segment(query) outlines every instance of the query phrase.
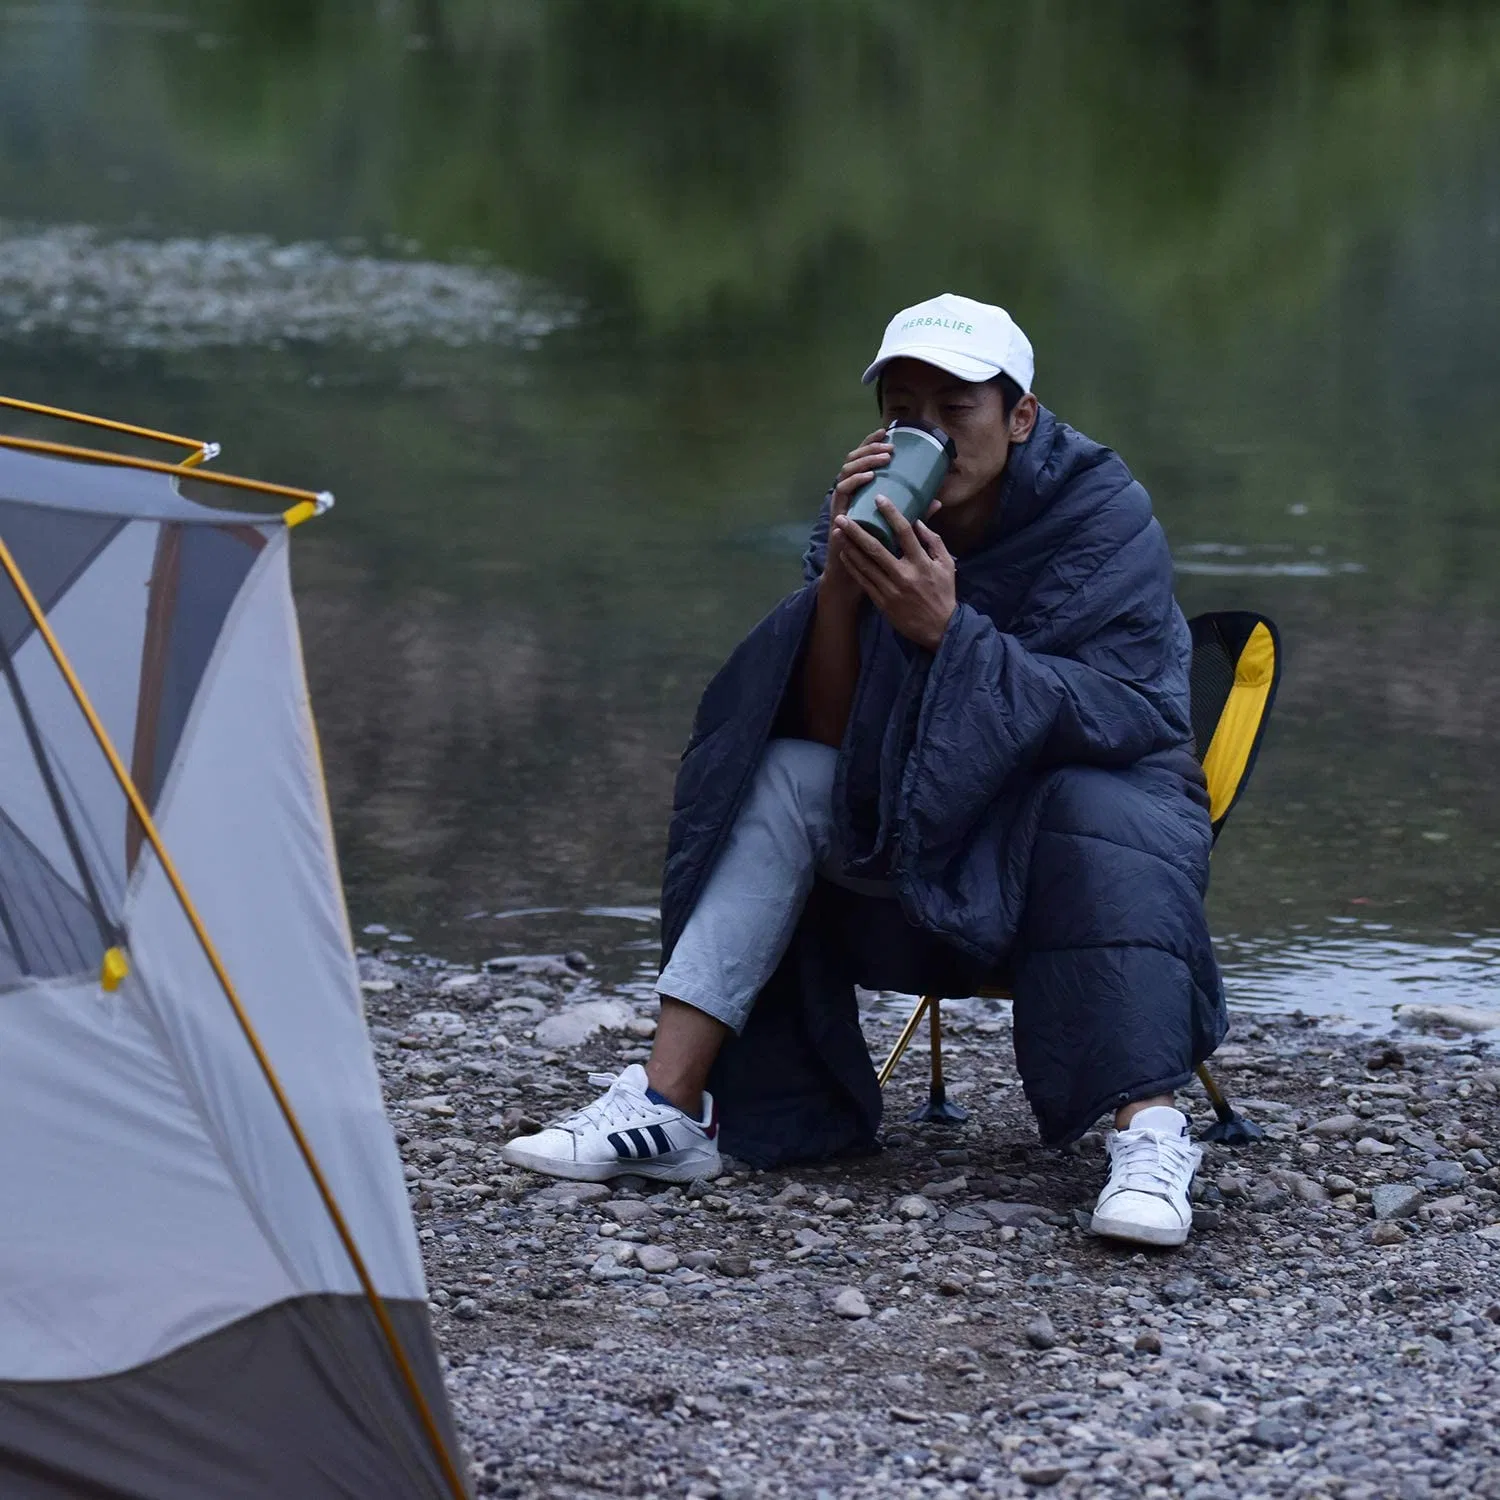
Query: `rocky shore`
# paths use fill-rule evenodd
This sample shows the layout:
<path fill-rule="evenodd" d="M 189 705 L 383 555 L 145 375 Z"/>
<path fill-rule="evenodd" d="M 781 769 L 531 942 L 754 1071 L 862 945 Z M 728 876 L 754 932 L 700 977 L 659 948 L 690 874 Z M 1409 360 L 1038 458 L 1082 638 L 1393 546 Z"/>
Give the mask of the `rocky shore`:
<path fill-rule="evenodd" d="M 518 1497 L 1108 1496 L 1362 1500 L 1500 1495 L 1500 1036 L 1425 1017 L 1437 1030 L 1360 1035 L 1296 1017 L 1240 1018 L 1216 1065 L 1225 1087 L 1270 1138 L 1244 1151 L 1210 1146 L 1196 1186 L 1198 1226 L 1184 1251 L 1140 1254 L 1092 1237 L 1082 1226 L 1103 1177 L 1102 1138 L 1057 1153 L 1038 1147 L 1012 1062 L 1008 1007 L 980 1000 L 946 1005 L 950 1090 L 971 1112 L 963 1127 L 908 1126 L 905 1115 L 923 1096 L 926 1053 L 914 1044 L 888 1095 L 886 1150 L 869 1158 L 769 1174 L 740 1169 L 686 1191 L 623 1178 L 611 1186 L 558 1184 L 504 1167 L 497 1153 L 507 1137 L 593 1097 L 589 1076 L 646 1056 L 654 1005 L 600 986 L 582 955 L 510 957 L 461 968 L 385 946 L 360 958 L 368 1013 L 426 1258 L 435 1322 L 479 1494 Z M 871 994 L 863 1002 L 872 1049 L 888 1048 L 910 1002 Z M 1202 1126 L 1212 1115 L 1197 1091 L 1186 1100 Z"/>

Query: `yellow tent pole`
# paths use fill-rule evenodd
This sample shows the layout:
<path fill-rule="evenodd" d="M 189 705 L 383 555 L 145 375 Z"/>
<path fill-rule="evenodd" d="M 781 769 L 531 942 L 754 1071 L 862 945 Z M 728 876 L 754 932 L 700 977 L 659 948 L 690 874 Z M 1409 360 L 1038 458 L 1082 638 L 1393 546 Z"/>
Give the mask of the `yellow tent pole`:
<path fill-rule="evenodd" d="M 269 1058 L 201 918 L 191 900 L 146 805 L 7 545 L 0 537 L 0 565 L 17 592 L 73 696 L 155 854 L 231 1008 L 310 1175 L 384 1337 L 455 1500 L 469 1500 L 468 1492 L 384 1303 L 338 1203 Z"/>
<path fill-rule="evenodd" d="M 217 444 L 65 409 L 0 395 L 0 406 L 94 427 L 197 451 L 182 463 L 184 467 L 198 464 L 217 456 L 220 448 Z"/>
<path fill-rule="evenodd" d="M 65 458 L 104 463 L 180 477 L 191 462 L 175 464 L 49 441 L 0 435 L 0 446 Z M 329 492 L 316 492 L 220 472 L 194 469 L 191 474 L 192 479 L 286 498 L 312 505 L 319 514 L 333 503 Z"/>

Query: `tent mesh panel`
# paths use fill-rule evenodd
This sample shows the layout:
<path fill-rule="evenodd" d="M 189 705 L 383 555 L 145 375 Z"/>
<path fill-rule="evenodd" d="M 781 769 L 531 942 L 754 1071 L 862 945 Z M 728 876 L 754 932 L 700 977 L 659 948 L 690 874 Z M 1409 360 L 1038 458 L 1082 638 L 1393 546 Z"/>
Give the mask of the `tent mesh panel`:
<path fill-rule="evenodd" d="M 8 987 L 28 978 L 59 978 L 98 969 L 105 946 L 97 922 L 85 898 L 64 881 L 13 821 L 0 809 L 0 987 Z"/>

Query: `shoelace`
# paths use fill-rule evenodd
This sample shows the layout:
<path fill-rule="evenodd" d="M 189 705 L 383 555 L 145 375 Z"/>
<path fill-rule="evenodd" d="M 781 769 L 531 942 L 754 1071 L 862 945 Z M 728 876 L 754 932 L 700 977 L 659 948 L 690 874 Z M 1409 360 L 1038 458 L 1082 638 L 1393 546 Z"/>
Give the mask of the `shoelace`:
<path fill-rule="evenodd" d="M 638 1111 L 639 1105 L 618 1089 L 619 1079 L 615 1074 L 590 1074 L 587 1079 L 591 1087 L 607 1088 L 607 1092 L 598 1100 L 555 1122 L 553 1128 L 576 1132 L 589 1128 L 601 1128 L 622 1123 Z"/>
<path fill-rule="evenodd" d="M 1186 1190 L 1196 1164 L 1193 1149 L 1182 1137 L 1148 1129 L 1140 1129 L 1116 1134 L 1110 1141 L 1111 1170 L 1110 1187 L 1130 1191 L 1142 1191 L 1165 1197 Z"/>

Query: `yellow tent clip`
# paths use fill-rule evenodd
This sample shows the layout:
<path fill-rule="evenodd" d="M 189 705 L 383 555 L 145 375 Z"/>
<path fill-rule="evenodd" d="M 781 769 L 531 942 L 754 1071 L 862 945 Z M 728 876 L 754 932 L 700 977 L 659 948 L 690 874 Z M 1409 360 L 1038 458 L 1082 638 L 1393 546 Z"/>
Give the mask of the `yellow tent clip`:
<path fill-rule="evenodd" d="M 116 945 L 106 950 L 101 964 L 100 981 L 102 988 L 107 992 L 115 992 L 130 972 L 130 965 L 125 951 Z"/>
<path fill-rule="evenodd" d="M 304 500 L 286 510 L 282 517 L 284 523 L 289 529 L 300 525 L 306 521 L 323 514 L 334 506 L 334 497 L 330 492 L 322 491 L 312 498 Z"/>

